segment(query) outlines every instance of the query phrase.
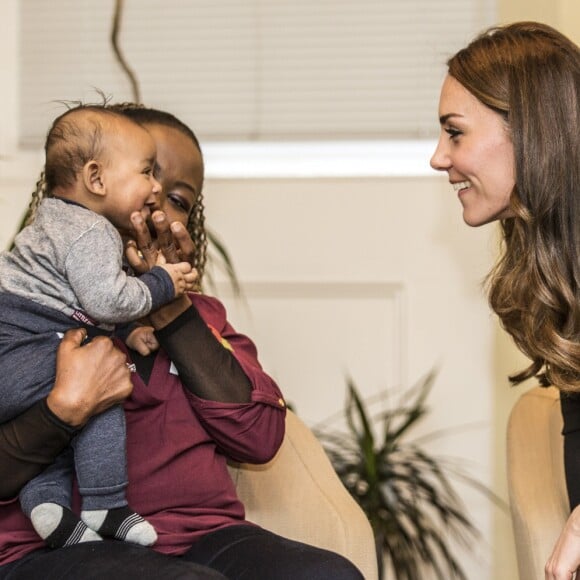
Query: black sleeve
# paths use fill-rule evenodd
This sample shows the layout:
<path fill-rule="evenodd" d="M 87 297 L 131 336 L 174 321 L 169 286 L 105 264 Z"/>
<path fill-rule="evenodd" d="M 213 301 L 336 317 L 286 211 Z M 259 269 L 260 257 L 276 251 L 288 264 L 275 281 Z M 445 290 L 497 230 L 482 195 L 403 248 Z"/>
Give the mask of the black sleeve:
<path fill-rule="evenodd" d="M 26 483 L 41 472 L 52 463 L 64 448 L 68 446 L 76 431 L 61 421 L 52 413 L 43 399 L 23 413 L 10 421 L 0 425 L 0 499 L 8 499 L 14 497 Z"/>
<path fill-rule="evenodd" d="M 174 321 L 156 333 L 159 342 L 176 366 L 183 384 L 190 392 L 203 399 L 222 402 L 241 403 L 249 402 L 252 388 L 248 378 L 233 355 L 218 342 L 193 304 Z"/>
<path fill-rule="evenodd" d="M 561 407 L 564 425 L 562 433 L 564 437 L 564 458 L 566 482 L 571 511 L 580 503 L 580 394 L 572 393 L 561 393 Z"/>

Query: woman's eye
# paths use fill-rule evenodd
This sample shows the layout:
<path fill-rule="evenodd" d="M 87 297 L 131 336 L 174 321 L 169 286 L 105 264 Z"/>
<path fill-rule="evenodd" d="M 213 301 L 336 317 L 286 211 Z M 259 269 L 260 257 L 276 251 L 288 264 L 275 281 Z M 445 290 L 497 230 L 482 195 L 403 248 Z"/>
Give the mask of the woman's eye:
<path fill-rule="evenodd" d="M 189 206 L 180 196 L 174 195 L 169 195 L 168 197 L 169 201 L 179 209 L 187 213 L 189 212 Z"/>
<path fill-rule="evenodd" d="M 445 131 L 450 137 L 450 139 L 454 139 L 461 135 L 463 133 L 462 132 L 456 129 L 452 128 L 446 128 Z"/>
<path fill-rule="evenodd" d="M 144 169 L 143 173 L 148 176 L 153 174 L 153 169 L 152 167 L 148 167 Z"/>

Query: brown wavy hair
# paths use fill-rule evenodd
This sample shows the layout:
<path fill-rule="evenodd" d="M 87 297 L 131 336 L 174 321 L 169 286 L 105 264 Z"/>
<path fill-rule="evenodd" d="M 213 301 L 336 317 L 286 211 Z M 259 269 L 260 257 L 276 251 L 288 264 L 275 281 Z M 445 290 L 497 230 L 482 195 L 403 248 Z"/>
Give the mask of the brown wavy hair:
<path fill-rule="evenodd" d="M 501 220 L 502 244 L 500 258 L 487 277 L 489 303 L 518 347 L 532 362 L 527 368 L 509 378 L 515 384 L 535 376 L 545 385 L 551 384 L 565 391 L 580 391 L 580 55 L 579 47 L 556 30 L 546 25 L 532 22 L 520 22 L 487 30 L 448 61 L 448 72 L 484 104 L 499 113 L 507 122 L 514 147 L 516 183 L 510 199 L 515 217 Z"/>
<path fill-rule="evenodd" d="M 140 125 L 155 124 L 173 128 L 179 131 L 191 140 L 194 145 L 199 151 L 203 161 L 203 156 L 199 142 L 193 131 L 175 116 L 165 111 L 146 107 L 140 104 L 132 103 L 124 103 L 108 104 L 103 101 L 103 105 L 97 108 L 101 110 L 108 111 L 112 114 L 120 114 L 131 119 Z M 207 236 L 205 226 L 204 206 L 202 192 L 199 191 L 189 215 L 186 227 L 192 238 L 195 247 L 192 265 L 198 272 L 197 283 L 200 292 L 207 259 Z M 33 220 L 38 206 L 43 197 L 52 197 L 50 181 L 47 177 L 47 173 L 43 171 L 37 183 L 24 222 L 25 226 Z M 93 105 L 83 105 L 77 103 L 74 108 L 93 108 Z"/>

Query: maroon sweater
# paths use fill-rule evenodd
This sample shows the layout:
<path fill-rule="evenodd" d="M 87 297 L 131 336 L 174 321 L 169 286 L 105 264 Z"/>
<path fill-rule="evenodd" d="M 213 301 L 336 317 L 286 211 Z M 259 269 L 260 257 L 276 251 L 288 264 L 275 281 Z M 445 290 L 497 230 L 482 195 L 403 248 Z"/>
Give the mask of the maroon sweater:
<path fill-rule="evenodd" d="M 252 384 L 252 402 L 242 404 L 214 402 L 200 399 L 185 389 L 165 352 L 159 350 L 148 385 L 134 373 L 134 390 L 125 404 L 127 427 L 127 452 L 129 481 L 127 497 L 130 507 L 150 521 L 157 531 L 159 538 L 153 549 L 166 554 L 182 554 L 203 534 L 230 525 L 245 522 L 245 514 L 227 470 L 227 460 L 256 463 L 266 462 L 275 454 L 283 438 L 285 409 L 281 393 L 272 379 L 264 373 L 258 361 L 255 346 L 248 338 L 235 332 L 226 319 L 225 309 L 218 300 L 196 294 L 192 299 L 198 312 L 225 347 L 229 348 Z M 0 502 L 0 565 L 18 559 L 27 553 L 44 546 L 20 508 L 18 499 Z M 76 511 L 80 501 L 76 495 Z"/>

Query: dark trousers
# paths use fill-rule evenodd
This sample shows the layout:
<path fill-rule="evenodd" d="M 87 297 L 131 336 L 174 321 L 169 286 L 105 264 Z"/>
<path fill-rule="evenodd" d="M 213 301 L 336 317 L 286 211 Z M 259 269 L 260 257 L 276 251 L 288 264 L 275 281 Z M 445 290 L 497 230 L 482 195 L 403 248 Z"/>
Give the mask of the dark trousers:
<path fill-rule="evenodd" d="M 41 550 L 28 555 L 16 562 L 0 567 L 0 580 L 196 580 L 200 579 L 219 580 L 364 580 L 355 566 L 337 554 L 283 538 L 260 528 L 246 525 L 226 527 L 207 535 L 193 545 L 191 549 L 180 557 L 161 555 L 147 548 L 123 542 L 109 541 L 86 543 L 54 550 Z"/>

